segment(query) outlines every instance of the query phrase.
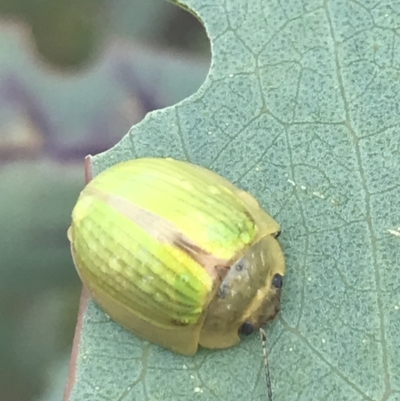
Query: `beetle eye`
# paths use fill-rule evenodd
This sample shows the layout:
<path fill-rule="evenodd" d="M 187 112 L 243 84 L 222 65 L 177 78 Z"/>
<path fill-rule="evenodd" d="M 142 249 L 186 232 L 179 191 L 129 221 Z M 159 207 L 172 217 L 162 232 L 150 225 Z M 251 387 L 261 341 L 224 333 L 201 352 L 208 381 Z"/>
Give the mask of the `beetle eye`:
<path fill-rule="evenodd" d="M 246 322 L 242 324 L 242 325 L 239 329 L 239 334 L 248 335 L 252 334 L 254 330 L 254 326 L 249 322 Z"/>
<path fill-rule="evenodd" d="M 274 234 L 272 235 L 276 238 L 278 238 L 280 235 L 281 234 L 281 230 L 278 231 Z"/>
<path fill-rule="evenodd" d="M 282 280 L 282 276 L 279 274 L 275 274 L 272 280 L 272 286 L 279 289 L 280 288 L 282 288 L 282 284 L 283 284 Z"/>

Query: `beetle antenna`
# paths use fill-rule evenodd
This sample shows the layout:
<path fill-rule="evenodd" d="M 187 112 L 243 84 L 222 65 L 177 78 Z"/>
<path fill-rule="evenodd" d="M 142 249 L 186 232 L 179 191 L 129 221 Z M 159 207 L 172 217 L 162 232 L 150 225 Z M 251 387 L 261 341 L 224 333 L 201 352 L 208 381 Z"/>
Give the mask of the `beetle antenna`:
<path fill-rule="evenodd" d="M 269 401 L 273 401 L 272 390 L 271 380 L 268 359 L 266 342 L 267 340 L 267 336 L 265 330 L 261 328 L 259 328 L 260 336 L 262 345 L 264 362 L 266 381 L 268 397 Z"/>

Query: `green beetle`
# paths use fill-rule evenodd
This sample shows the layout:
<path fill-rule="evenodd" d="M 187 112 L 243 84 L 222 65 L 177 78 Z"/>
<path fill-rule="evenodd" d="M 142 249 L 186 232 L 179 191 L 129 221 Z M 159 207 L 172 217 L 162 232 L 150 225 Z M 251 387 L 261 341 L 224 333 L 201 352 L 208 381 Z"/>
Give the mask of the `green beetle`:
<path fill-rule="evenodd" d="M 216 173 L 196 165 L 167 158 L 142 158 L 118 164 L 99 174 L 83 189 L 72 214 L 72 222 L 68 232 L 73 257 L 78 273 L 91 296 L 111 318 L 125 328 L 141 337 L 181 354 L 194 355 L 199 345 L 213 349 L 231 347 L 240 341 L 239 333 L 248 334 L 276 316 L 280 308 L 280 296 L 285 266 L 283 253 L 276 238 L 280 232 L 279 224 L 261 208 L 252 195 L 238 188 Z"/>

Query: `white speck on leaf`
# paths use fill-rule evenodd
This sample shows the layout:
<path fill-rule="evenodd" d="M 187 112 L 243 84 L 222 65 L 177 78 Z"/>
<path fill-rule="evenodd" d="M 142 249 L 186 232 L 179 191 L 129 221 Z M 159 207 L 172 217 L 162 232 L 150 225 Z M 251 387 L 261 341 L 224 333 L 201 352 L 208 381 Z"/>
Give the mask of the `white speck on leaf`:
<path fill-rule="evenodd" d="M 386 231 L 393 235 L 400 237 L 400 232 L 399 228 L 397 230 L 391 229 L 389 229 Z"/>
<path fill-rule="evenodd" d="M 322 199 L 325 199 L 325 196 L 319 192 L 315 191 L 314 190 L 313 195 Z"/>

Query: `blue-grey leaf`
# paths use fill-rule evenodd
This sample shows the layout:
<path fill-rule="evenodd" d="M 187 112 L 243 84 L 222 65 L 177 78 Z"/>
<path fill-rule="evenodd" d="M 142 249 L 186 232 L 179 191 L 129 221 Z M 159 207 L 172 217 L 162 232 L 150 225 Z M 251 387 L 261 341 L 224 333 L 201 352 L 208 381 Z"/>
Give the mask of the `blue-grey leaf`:
<path fill-rule="evenodd" d="M 341 0 L 286 0 L 185 0 L 183 4 L 202 20 L 210 37 L 213 59 L 207 79 L 197 93 L 173 107 L 148 114 L 143 122 L 135 126 L 115 148 L 94 158 L 95 174 L 118 161 L 144 156 L 169 156 L 194 162 L 213 169 L 255 195 L 261 203 L 280 223 L 283 229 L 280 239 L 287 258 L 287 275 L 284 282 L 282 311 L 277 320 L 267 328 L 270 366 L 275 401 L 309 400 L 374 401 L 400 399 L 400 184 L 400 4 L 397 0 L 352 2 Z M 232 400 L 266 400 L 261 345 L 255 334 L 234 348 L 215 352 L 202 350 L 193 358 L 181 357 L 138 339 L 111 322 L 90 302 L 85 313 L 77 361 L 76 380 L 70 400 Z"/>

